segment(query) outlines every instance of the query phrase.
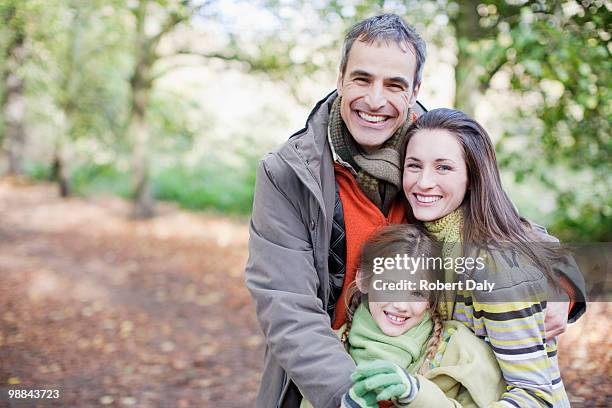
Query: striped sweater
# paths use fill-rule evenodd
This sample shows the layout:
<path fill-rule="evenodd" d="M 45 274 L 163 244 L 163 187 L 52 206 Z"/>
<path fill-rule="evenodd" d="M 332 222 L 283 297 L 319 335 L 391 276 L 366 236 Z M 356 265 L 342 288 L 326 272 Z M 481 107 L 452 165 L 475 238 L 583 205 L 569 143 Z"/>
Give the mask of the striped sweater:
<path fill-rule="evenodd" d="M 515 286 L 498 289 L 486 294 L 474 291 L 464 290 L 456 292 L 453 319 L 460 321 L 490 345 L 496 357 L 507 385 L 507 390 L 493 407 L 570 407 L 560 375 L 557 359 L 557 338 L 546 340 L 545 335 L 544 316 L 547 301 L 539 300 L 534 296 L 526 296 L 526 291 L 532 291 L 536 286 L 531 282 L 526 281 L 519 283 L 520 287 Z M 514 276 L 522 276 L 515 271 Z M 515 268 L 525 269 L 524 265 Z M 497 258 L 498 264 L 503 260 Z"/>
<path fill-rule="evenodd" d="M 507 385 L 507 390 L 492 407 L 570 407 L 560 375 L 557 359 L 557 338 L 546 340 L 544 323 L 548 282 L 544 273 L 510 247 L 498 243 L 496 248 L 477 249 L 474 253 L 462 246 L 463 215 L 461 207 L 442 218 L 425 224 L 428 230 L 443 243 L 443 257 L 455 257 L 470 253 L 473 258 L 482 257 L 486 267 L 481 270 L 472 270 L 463 274 L 457 274 L 452 270 L 445 270 L 445 281 L 463 281 L 464 287 L 455 293 L 448 291 L 444 293 L 438 309 L 444 318 L 460 321 L 491 346 Z M 475 291 L 465 289 L 465 283 L 469 280 L 480 283 L 487 281 L 496 283 L 492 291 Z"/>

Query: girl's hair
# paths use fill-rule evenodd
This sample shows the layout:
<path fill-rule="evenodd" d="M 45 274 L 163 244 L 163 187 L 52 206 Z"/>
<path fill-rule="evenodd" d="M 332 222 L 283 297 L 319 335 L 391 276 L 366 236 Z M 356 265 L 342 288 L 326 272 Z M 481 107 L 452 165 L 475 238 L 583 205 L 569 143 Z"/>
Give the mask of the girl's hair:
<path fill-rule="evenodd" d="M 367 295 L 358 288 L 367 291 L 374 275 L 373 266 L 376 258 L 393 258 L 397 255 L 412 257 L 436 257 L 440 255 L 440 246 L 421 226 L 401 224 L 387 226 L 381 229 L 368 239 L 362 248 L 356 279 L 350 286 L 347 308 L 347 326 L 341 338 L 343 343 L 346 344 L 355 311 L 362 302 L 367 300 Z M 437 311 L 437 295 L 435 291 L 429 291 L 427 295 L 430 316 L 434 324 L 433 333 L 427 345 L 426 352 L 426 363 L 434 356 L 442 336 L 442 323 L 441 318 Z M 431 282 L 437 280 L 442 271 L 432 268 L 415 271 L 413 278 L 418 276 Z M 422 368 L 429 364 L 423 363 Z"/>
<path fill-rule="evenodd" d="M 503 242 L 519 252 L 528 256 L 537 267 L 545 273 L 548 278 L 552 278 L 551 263 L 563 253 L 556 249 L 544 248 L 536 254 L 531 243 L 539 240 L 529 222 L 521 216 L 503 189 L 497 164 L 495 151 L 489 136 L 482 126 L 462 112 L 450 109 L 441 108 L 431 110 L 418 118 L 407 131 L 406 146 L 414 135 L 420 130 L 446 130 L 455 136 L 462 148 L 468 175 L 468 187 L 462 204 L 463 208 L 464 223 L 462 240 L 465 249 L 468 243 L 491 244 Z M 411 222 L 421 224 L 415 218 L 409 204 L 407 210 L 408 218 Z"/>

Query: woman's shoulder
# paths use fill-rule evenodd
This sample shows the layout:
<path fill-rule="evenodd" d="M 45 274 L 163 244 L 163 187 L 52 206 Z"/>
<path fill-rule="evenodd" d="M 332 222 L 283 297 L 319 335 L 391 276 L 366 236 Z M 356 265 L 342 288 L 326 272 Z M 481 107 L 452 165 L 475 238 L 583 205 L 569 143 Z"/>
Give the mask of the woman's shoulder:
<path fill-rule="evenodd" d="M 505 302 L 542 300 L 547 292 L 548 284 L 546 274 L 540 269 L 525 255 L 509 244 L 484 245 L 471 253 L 479 260 L 478 265 L 484 265 L 480 268 L 475 268 L 464 274 L 462 278 L 466 289 L 470 290 L 475 300 L 483 302 Z"/>

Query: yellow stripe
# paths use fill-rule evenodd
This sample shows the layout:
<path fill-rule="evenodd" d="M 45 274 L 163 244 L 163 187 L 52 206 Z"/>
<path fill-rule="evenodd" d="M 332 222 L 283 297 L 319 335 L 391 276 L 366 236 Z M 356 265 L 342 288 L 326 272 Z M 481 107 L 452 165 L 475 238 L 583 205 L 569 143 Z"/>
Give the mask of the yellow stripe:
<path fill-rule="evenodd" d="M 521 325 L 517 325 L 510 327 L 495 327 L 487 326 L 487 332 L 501 332 L 503 333 L 508 332 L 512 332 L 523 329 L 529 329 L 534 327 L 532 323 L 531 322 Z M 474 328 L 484 329 L 484 322 L 480 319 L 474 321 Z"/>
<path fill-rule="evenodd" d="M 516 346 L 522 346 L 541 345 L 543 340 L 539 337 L 529 337 L 517 339 L 504 339 L 492 338 L 489 336 L 491 343 L 495 346 L 501 345 Z M 545 349 L 540 352 L 545 353 Z"/>
<path fill-rule="evenodd" d="M 515 361 L 508 361 L 497 358 L 498 362 L 502 370 L 512 374 L 521 373 L 529 373 L 537 372 L 541 370 L 548 370 L 551 366 L 549 358 L 545 358 L 537 360 L 533 360 L 528 363 L 519 363 Z"/>
<path fill-rule="evenodd" d="M 537 400 L 533 396 L 521 389 L 516 387 L 507 387 L 512 389 L 510 390 L 515 392 L 508 392 L 503 394 L 502 397 L 507 397 L 512 400 L 517 402 L 519 406 L 523 407 L 532 406 L 534 402 L 537 403 Z M 531 403 L 524 399 L 524 397 L 528 398 Z M 535 404 L 538 405 L 540 404 Z"/>

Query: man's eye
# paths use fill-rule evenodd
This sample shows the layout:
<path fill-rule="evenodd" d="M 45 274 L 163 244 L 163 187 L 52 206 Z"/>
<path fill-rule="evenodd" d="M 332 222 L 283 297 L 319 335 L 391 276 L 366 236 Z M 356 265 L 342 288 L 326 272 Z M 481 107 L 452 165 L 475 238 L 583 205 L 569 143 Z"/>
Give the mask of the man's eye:
<path fill-rule="evenodd" d="M 358 77 L 354 79 L 354 82 L 356 82 L 360 84 L 367 84 L 368 82 L 368 80 L 366 78 L 362 77 Z"/>
<path fill-rule="evenodd" d="M 390 89 L 396 92 L 403 92 L 405 90 L 403 86 L 398 84 L 392 84 L 391 86 L 390 84 Z"/>

